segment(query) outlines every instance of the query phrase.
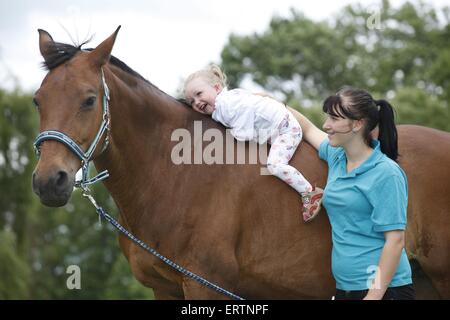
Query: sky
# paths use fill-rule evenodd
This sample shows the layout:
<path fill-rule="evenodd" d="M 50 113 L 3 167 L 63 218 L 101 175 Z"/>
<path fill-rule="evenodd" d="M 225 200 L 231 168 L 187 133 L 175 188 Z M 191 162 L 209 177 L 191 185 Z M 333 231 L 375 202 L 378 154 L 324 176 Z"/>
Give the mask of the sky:
<path fill-rule="evenodd" d="M 18 86 L 25 91 L 36 91 L 46 73 L 41 67 L 42 58 L 39 51 L 37 29 L 43 29 L 50 33 L 55 41 L 68 43 L 81 42 L 92 36 L 92 41 L 85 47 L 94 47 L 113 33 L 118 26 L 122 26 L 115 43 L 112 54 L 124 62 L 167 94 L 176 95 L 182 81 L 191 73 L 206 66 L 210 62 L 220 63 L 220 52 L 226 44 L 230 34 L 246 35 L 263 32 L 274 15 L 288 16 L 291 8 L 298 10 L 308 17 L 317 21 L 326 20 L 341 10 L 345 5 L 358 2 L 375 11 L 379 6 L 381 0 L 315 0 L 311 1 L 293 0 L 131 0 L 124 1 L 92 0 L 16 0 L 12 1 L 0 0 L 0 88 L 11 90 Z M 437 8 L 449 5 L 450 0 L 427 0 Z M 398 6 L 405 0 L 391 0 L 391 5 Z"/>

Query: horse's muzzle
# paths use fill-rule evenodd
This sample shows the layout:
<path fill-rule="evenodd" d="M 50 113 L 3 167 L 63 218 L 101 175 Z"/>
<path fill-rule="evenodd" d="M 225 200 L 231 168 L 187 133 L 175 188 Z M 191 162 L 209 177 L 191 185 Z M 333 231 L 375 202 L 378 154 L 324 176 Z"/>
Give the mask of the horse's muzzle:
<path fill-rule="evenodd" d="M 35 172 L 33 173 L 32 178 L 32 187 L 34 192 L 39 196 L 41 203 L 47 206 L 52 207 L 60 207 L 65 205 L 68 201 L 70 197 L 73 190 L 74 184 L 74 179 L 69 178 L 70 175 L 64 170 L 59 170 L 51 174 L 46 177 L 41 177 Z"/>

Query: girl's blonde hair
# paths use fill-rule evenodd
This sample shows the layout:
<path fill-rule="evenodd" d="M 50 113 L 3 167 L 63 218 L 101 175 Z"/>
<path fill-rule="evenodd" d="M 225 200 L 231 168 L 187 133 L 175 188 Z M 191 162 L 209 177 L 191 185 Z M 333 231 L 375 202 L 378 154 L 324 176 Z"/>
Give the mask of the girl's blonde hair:
<path fill-rule="evenodd" d="M 186 88 L 189 83 L 193 80 L 200 77 L 206 80 L 212 85 L 220 84 L 223 89 L 227 86 L 227 78 L 225 74 L 218 65 L 214 64 L 210 64 L 204 69 L 195 72 L 188 76 L 184 83 L 183 91 L 183 95 L 186 96 Z"/>

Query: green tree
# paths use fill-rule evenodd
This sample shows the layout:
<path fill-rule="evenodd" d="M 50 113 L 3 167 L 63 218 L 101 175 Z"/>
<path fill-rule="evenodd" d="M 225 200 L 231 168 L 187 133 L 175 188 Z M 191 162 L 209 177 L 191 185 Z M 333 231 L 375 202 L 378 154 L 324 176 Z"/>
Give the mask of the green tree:
<path fill-rule="evenodd" d="M 29 138 L 35 131 L 37 127 L 36 118 L 32 116 L 33 109 L 30 96 L 16 91 L 10 93 L 0 90 L 0 205 L 0 285 L 1 289 L 0 298 L 29 298 L 28 294 L 31 268 L 28 262 L 28 250 L 30 239 L 28 234 L 29 222 L 29 209 L 35 201 L 30 193 L 32 165 L 34 154 L 32 147 L 29 143 Z"/>
<path fill-rule="evenodd" d="M 237 87 L 249 79 L 278 98 L 297 108 L 303 106 L 302 110 L 315 121 L 321 118 L 316 110 L 327 95 L 332 94 L 345 85 L 365 88 L 376 97 L 385 97 L 395 102 L 402 120 L 446 130 L 449 122 L 450 72 L 450 39 L 449 8 L 437 9 L 423 2 L 411 3 L 407 2 L 398 8 L 391 7 L 389 1 L 383 0 L 376 6 L 365 6 L 358 4 L 346 6 L 337 15 L 326 20 L 317 22 L 308 18 L 298 11 L 292 10 L 288 17 L 273 17 L 266 31 L 245 36 L 230 35 L 228 42 L 222 50 L 222 65 L 229 78 L 231 87 Z M 378 17 L 380 23 L 371 23 L 374 17 Z M 411 111 L 417 108 L 421 111 Z"/>
<path fill-rule="evenodd" d="M 37 118 L 32 116 L 33 108 L 30 95 L 23 95 L 16 91 L 9 94 L 0 90 L 0 165 L 0 184 L 2 188 L 0 195 L 0 228 L 11 227 L 17 237 L 17 247 L 21 255 L 24 254 L 27 240 L 26 234 L 27 222 L 27 209 L 33 201 L 30 191 L 31 181 L 31 175 L 33 167 L 34 152 L 32 146 L 29 142 L 29 137 L 33 135 L 37 129 Z"/>
<path fill-rule="evenodd" d="M 30 269 L 26 260 L 21 256 L 17 254 L 17 246 L 15 234 L 11 231 L 3 230 L 5 231 L 0 231 L 0 273 L 2 276 L 0 283 L 0 300 L 11 299 L 25 299 L 29 298 L 28 290 L 29 286 Z"/>
<path fill-rule="evenodd" d="M 415 88 L 406 87 L 399 89 L 395 97 L 392 101 L 393 105 L 396 106 L 398 123 L 405 124 L 412 124 L 423 125 L 448 131 L 450 132 L 450 109 L 445 107 L 445 104 L 435 96 L 429 95 L 423 90 L 418 90 Z"/>

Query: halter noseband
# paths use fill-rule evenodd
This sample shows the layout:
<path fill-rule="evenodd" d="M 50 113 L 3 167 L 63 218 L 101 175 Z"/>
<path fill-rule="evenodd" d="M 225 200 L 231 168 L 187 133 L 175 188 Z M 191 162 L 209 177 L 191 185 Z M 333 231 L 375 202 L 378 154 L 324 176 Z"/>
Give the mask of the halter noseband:
<path fill-rule="evenodd" d="M 104 94 L 103 97 L 103 111 L 102 122 L 95 138 L 86 152 L 84 152 L 80 146 L 72 139 L 64 133 L 57 130 L 47 130 L 40 133 L 36 138 L 34 144 L 34 148 L 37 156 L 40 157 L 40 145 L 47 140 L 55 140 L 63 144 L 77 156 L 81 160 L 82 166 L 82 176 L 81 180 L 75 181 L 75 186 L 84 188 L 96 182 L 106 179 L 109 175 L 107 170 L 101 172 L 91 179 L 88 178 L 89 172 L 89 164 L 92 159 L 93 154 L 96 149 L 99 142 L 106 131 L 106 138 L 100 154 L 105 151 L 109 144 L 108 132 L 109 128 L 109 90 L 105 80 L 103 69 L 101 69 L 102 82 Z"/>

